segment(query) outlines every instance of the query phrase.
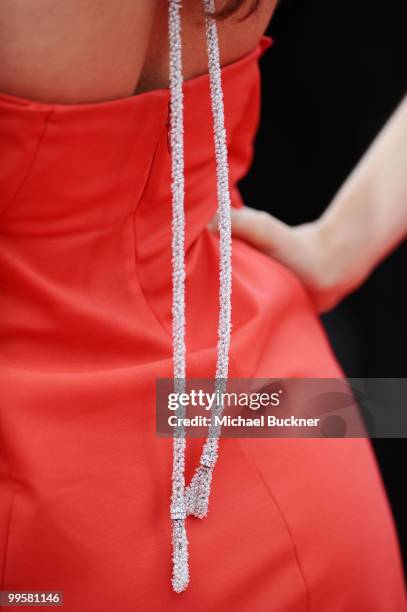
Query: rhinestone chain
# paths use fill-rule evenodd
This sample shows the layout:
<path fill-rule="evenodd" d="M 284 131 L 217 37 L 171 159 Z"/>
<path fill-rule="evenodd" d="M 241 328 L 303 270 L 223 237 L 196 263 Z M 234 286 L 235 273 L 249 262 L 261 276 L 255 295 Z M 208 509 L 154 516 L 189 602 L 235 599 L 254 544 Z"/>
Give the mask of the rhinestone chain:
<path fill-rule="evenodd" d="M 172 238 L 173 302 L 172 308 L 173 324 L 173 351 L 175 392 L 182 393 L 185 389 L 186 363 L 185 330 L 185 224 L 184 201 L 184 151 L 182 44 L 181 32 L 181 0 L 169 0 L 169 29 L 170 135 L 172 166 Z M 226 388 L 228 372 L 231 328 L 231 293 L 232 285 L 231 262 L 231 230 L 229 176 L 218 38 L 216 20 L 209 15 L 215 11 L 215 0 L 201 0 L 206 14 L 205 25 L 215 150 L 220 244 L 220 278 L 219 295 L 220 311 L 219 315 L 216 374 L 216 390 L 222 393 Z M 216 425 L 214 416 L 222 414 L 223 406 L 216 404 L 212 409 L 208 436 L 203 446 L 200 462 L 188 487 L 185 486 L 185 430 L 181 424 L 174 431 L 173 449 L 172 492 L 170 512 L 172 523 L 173 567 L 172 586 L 176 593 L 184 591 L 189 584 L 188 543 L 185 523 L 187 516 L 192 515 L 202 519 L 207 514 L 213 470 L 218 457 L 220 426 Z M 179 404 L 176 416 L 183 418 L 186 410 Z"/>

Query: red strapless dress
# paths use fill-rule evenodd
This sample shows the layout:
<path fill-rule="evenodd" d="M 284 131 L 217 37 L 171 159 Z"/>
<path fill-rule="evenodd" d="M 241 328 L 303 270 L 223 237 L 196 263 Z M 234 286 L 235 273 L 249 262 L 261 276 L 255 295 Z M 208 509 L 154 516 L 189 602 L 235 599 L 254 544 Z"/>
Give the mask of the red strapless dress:
<path fill-rule="evenodd" d="M 0 95 L 0 129 L 2 156 L 0 167 L 0 570 L 2 590 L 63 591 L 65 612 L 116 612 L 172 610 L 303 612 L 400 612 L 406 608 L 398 547 L 392 518 L 369 442 L 362 439 L 223 439 L 214 477 L 209 515 L 203 520 L 187 518 L 192 582 L 182 594 L 172 592 L 169 500 L 171 489 L 172 439 L 155 436 L 155 378 L 172 375 L 171 316 L 171 233 L 170 158 L 168 139 L 169 90 L 161 89 L 122 99 L 90 104 L 48 104 L 6 94 Z M 303 286 L 287 269 L 239 240 L 233 240 L 233 328 L 230 375 L 245 377 L 330 377 L 342 374 Z M 214 376 L 218 297 L 218 237 L 205 229 L 217 206 L 208 76 L 204 75 L 185 82 L 187 250 L 187 364 L 189 376 Z M 254 51 L 222 69 L 234 205 L 242 205 L 236 183 L 249 167 L 259 112 L 259 57 L 269 42 L 264 37 Z M 188 482 L 198 462 L 202 440 L 189 439 L 186 452 Z"/>

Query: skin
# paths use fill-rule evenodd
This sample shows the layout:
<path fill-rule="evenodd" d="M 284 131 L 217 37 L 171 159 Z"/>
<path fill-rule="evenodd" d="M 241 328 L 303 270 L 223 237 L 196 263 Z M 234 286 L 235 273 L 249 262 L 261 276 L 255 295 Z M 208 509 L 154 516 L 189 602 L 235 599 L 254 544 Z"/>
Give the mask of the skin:
<path fill-rule="evenodd" d="M 232 231 L 235 236 L 248 242 L 279 261 L 292 270 L 302 281 L 309 292 L 318 311 L 325 312 L 337 305 L 345 296 L 359 287 L 375 268 L 407 235 L 407 96 L 382 130 L 321 217 L 313 222 L 291 227 L 266 212 L 247 207 L 232 211 Z M 216 218 L 211 223 L 211 229 L 216 230 Z"/>
<path fill-rule="evenodd" d="M 95 102 L 130 96 L 135 93 L 168 86 L 167 5 L 167 0 L 122 0 L 115 2 L 106 0 L 0 0 L 0 91 L 27 98 L 50 103 L 70 103 Z M 267 26 L 275 7 L 276 0 L 262 0 L 260 9 L 243 22 L 238 22 L 245 10 L 219 23 L 221 62 L 226 65 L 247 53 L 254 47 Z M 188 78 L 207 72 L 207 63 L 201 2 L 197 0 L 184 0 L 182 10 L 184 54 L 184 76 Z"/>

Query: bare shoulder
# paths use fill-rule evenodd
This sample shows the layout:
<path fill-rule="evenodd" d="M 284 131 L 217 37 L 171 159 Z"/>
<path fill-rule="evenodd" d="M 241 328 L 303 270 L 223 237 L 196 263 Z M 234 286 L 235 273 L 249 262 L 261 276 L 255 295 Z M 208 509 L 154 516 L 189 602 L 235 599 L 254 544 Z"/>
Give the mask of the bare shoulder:
<path fill-rule="evenodd" d="M 54 0 L 0 0 L 0 91 L 45 102 L 70 103 L 101 101 L 129 96 L 134 93 L 168 85 L 168 53 L 167 20 L 168 0 L 121 0 L 117 3 L 110 0 L 66 0 L 58 2 Z M 269 22 L 276 0 L 262 0 L 257 12 L 244 21 L 238 21 L 245 11 L 218 23 L 222 64 L 232 62 L 253 48 Z M 207 71 L 202 5 L 201 0 L 184 0 L 182 10 L 184 51 L 184 72 L 187 79 Z"/>
<path fill-rule="evenodd" d="M 103 100 L 131 95 L 143 64 L 156 9 L 160 0 L 122 0 L 115 2 L 108 0 L 66 0 L 57 2 L 53 0 L 0 0 L 0 91 L 43 101 L 71 103 Z"/>
<path fill-rule="evenodd" d="M 258 10 L 245 19 L 241 19 L 247 13 L 247 3 L 236 14 L 224 20 L 218 22 L 221 63 L 226 64 L 230 63 L 241 57 L 253 49 L 266 29 L 276 6 L 278 0 L 261 0 Z M 182 12 L 183 63 L 184 76 L 188 79 L 207 72 L 207 57 L 205 41 L 204 16 L 202 5 L 202 0 L 183 1 Z M 159 87 L 166 87 L 168 82 L 167 10 L 168 0 L 162 0 L 157 9 L 143 69 L 138 82 L 137 91 L 140 92 Z M 216 7 L 223 5 L 217 0 Z"/>

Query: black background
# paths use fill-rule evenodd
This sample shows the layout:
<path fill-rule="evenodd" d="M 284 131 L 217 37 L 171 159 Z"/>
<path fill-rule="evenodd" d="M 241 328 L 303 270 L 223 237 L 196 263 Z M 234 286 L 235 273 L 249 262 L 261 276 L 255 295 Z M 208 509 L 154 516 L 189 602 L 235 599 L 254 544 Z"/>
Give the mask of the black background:
<path fill-rule="evenodd" d="M 337 0 L 281 0 L 267 33 L 273 37 L 274 44 L 260 61 L 263 79 L 262 118 L 257 140 L 254 164 L 249 174 L 240 185 L 246 204 L 267 210 L 287 223 L 295 224 L 314 219 L 323 211 L 341 184 L 395 109 L 405 93 L 407 69 L 407 48 L 405 30 L 407 19 L 407 3 L 400 0 L 358 0 L 350 3 Z M 351 377 L 407 377 L 407 291 L 407 244 L 403 243 L 373 274 L 364 286 L 322 319 L 337 355 L 347 375 Z M 407 505 L 403 497 L 405 474 L 405 441 L 401 439 L 373 441 L 395 518 L 404 555 L 407 550 Z"/>

